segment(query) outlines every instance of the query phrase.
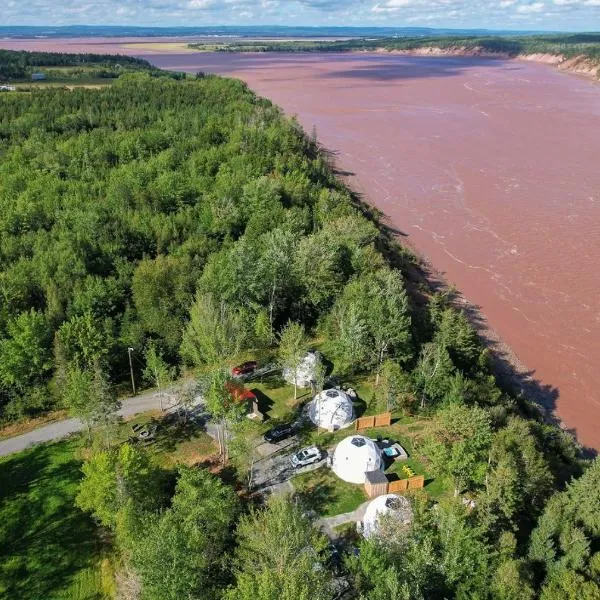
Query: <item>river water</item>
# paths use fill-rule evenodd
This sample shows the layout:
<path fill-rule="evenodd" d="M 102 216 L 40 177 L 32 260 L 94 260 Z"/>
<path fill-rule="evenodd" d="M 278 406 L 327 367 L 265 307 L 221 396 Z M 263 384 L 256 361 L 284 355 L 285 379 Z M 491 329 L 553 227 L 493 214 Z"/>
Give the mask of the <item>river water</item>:
<path fill-rule="evenodd" d="M 338 169 L 352 173 L 349 183 L 386 214 L 391 224 L 483 313 L 491 326 L 530 370 L 542 389 L 546 402 L 585 445 L 600 449 L 600 167 L 600 85 L 537 64 L 489 59 L 371 55 L 185 55 L 146 56 L 156 65 L 177 70 L 215 72 L 238 77 L 298 118 L 308 132 L 315 126 L 321 144 L 336 152 Z"/>
<path fill-rule="evenodd" d="M 309 133 L 315 127 L 321 144 L 336 153 L 337 168 L 348 173 L 348 183 L 388 216 L 389 222 L 406 236 L 404 240 L 426 258 L 480 310 L 490 326 L 530 370 L 548 404 L 585 446 L 600 449 L 600 168 L 600 85 L 535 63 L 475 58 L 437 57 L 410 57 L 382 54 L 256 54 L 146 53 L 143 57 L 165 69 L 212 72 L 238 77 L 298 119 Z"/>

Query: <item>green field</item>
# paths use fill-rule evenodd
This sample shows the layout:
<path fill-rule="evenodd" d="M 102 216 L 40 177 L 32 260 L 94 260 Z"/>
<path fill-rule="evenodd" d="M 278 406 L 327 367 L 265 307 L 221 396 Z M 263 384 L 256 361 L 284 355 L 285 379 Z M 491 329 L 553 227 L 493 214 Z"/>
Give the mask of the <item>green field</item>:
<path fill-rule="evenodd" d="M 31 83 L 33 73 L 43 73 L 46 79 L 43 83 L 53 82 L 68 83 L 88 81 L 98 81 L 106 84 L 126 73 L 143 71 L 152 72 L 156 71 L 148 62 L 131 57 L 118 55 L 75 54 L 15 51 L 0 49 L 0 81 Z"/>
<path fill-rule="evenodd" d="M 300 499 L 305 500 L 307 506 L 321 516 L 328 517 L 353 511 L 368 499 L 363 487 L 345 482 L 340 479 L 329 469 L 324 466 L 316 470 L 301 474 L 293 478 L 292 482 Z"/>
<path fill-rule="evenodd" d="M 103 598 L 101 568 L 105 547 L 93 522 L 89 517 L 73 505 L 80 477 L 79 440 L 71 440 L 37 447 L 0 460 L 0 537 L 2 541 L 0 548 L 0 597 L 20 600 L 63 599 L 91 600 Z"/>
<path fill-rule="evenodd" d="M 134 418 L 119 424 L 115 437 L 116 442 L 124 442 L 135 436 L 131 426 L 142 425 L 151 428 L 157 426 L 154 440 L 146 447 L 157 465 L 166 469 L 173 469 L 179 464 L 184 464 L 190 466 L 204 461 L 216 453 L 217 448 L 213 439 L 209 436 L 192 421 L 180 422 L 175 416 L 163 419 L 158 410 L 153 412 L 139 415 Z"/>
<path fill-rule="evenodd" d="M 258 398 L 259 408 L 269 420 L 282 421 L 293 417 L 297 409 L 304 401 L 308 400 L 307 390 L 302 389 L 298 389 L 298 398 L 294 401 L 294 393 L 293 386 L 287 384 L 279 378 L 272 378 L 261 382 L 247 382 L 246 387 L 252 390 Z"/>

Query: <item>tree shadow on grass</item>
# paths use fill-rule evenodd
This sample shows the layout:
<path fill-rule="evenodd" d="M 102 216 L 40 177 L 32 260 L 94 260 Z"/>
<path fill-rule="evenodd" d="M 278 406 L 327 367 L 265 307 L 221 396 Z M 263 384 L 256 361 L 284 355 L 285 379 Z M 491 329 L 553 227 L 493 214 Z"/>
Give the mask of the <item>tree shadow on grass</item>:
<path fill-rule="evenodd" d="M 353 401 L 353 405 L 355 416 L 358 418 L 362 416 L 366 412 L 367 408 L 367 403 L 361 398 L 357 396 Z"/>
<path fill-rule="evenodd" d="M 327 508 L 337 500 L 339 495 L 332 484 L 323 480 L 318 480 L 315 484 L 297 491 L 296 496 L 299 503 L 308 510 L 314 511 L 319 514 L 324 514 Z"/>
<path fill-rule="evenodd" d="M 7 598 L 34 599 L 59 597 L 70 584 L 78 572 L 94 565 L 101 555 L 102 545 L 98 530 L 91 518 L 75 507 L 74 501 L 81 474 L 81 464 L 74 456 L 75 443 L 71 441 L 37 447 L 0 462 L 0 536 L 2 540 L 0 547 L 0 585 Z"/>
<path fill-rule="evenodd" d="M 253 381 L 253 383 L 259 383 L 263 385 L 268 389 L 277 389 L 282 387 L 286 385 L 287 383 L 280 374 L 272 374 Z"/>
<path fill-rule="evenodd" d="M 392 476 L 397 474 L 394 472 L 390 472 L 388 473 L 387 471 L 396 462 L 394 459 L 389 457 L 382 453 L 382 461 L 383 459 L 384 470 L 388 479 Z"/>
<path fill-rule="evenodd" d="M 169 453 L 175 451 L 177 447 L 180 443 L 192 440 L 200 432 L 204 431 L 204 427 L 194 419 L 182 420 L 177 414 L 170 414 L 161 419 L 152 419 L 148 425 L 151 428 L 156 426 L 156 431 L 153 445 L 155 450 L 162 452 Z"/>

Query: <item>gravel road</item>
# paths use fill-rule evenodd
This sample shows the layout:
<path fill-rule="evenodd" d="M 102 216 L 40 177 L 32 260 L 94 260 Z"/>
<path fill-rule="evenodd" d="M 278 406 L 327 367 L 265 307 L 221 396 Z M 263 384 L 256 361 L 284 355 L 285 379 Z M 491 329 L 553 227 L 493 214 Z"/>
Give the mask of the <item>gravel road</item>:
<path fill-rule="evenodd" d="M 0 441 L 0 456 L 4 456 L 19 452 L 37 444 L 62 439 L 73 433 L 85 430 L 85 424 L 79 419 L 71 418 L 49 424 L 24 434 Z M 154 391 L 124 399 L 118 414 L 123 417 L 130 417 L 140 413 L 161 409 L 161 395 L 164 403 L 164 394 Z"/>

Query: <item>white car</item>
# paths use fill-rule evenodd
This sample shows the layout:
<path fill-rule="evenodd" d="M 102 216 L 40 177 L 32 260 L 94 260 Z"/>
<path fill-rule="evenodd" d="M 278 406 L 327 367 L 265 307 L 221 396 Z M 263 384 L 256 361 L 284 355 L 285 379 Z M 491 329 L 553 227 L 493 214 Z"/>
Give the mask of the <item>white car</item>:
<path fill-rule="evenodd" d="M 320 461 L 322 457 L 322 453 L 320 449 L 315 446 L 311 446 L 303 449 L 299 451 L 290 458 L 291 463 L 294 468 L 297 468 L 309 465 Z"/>

